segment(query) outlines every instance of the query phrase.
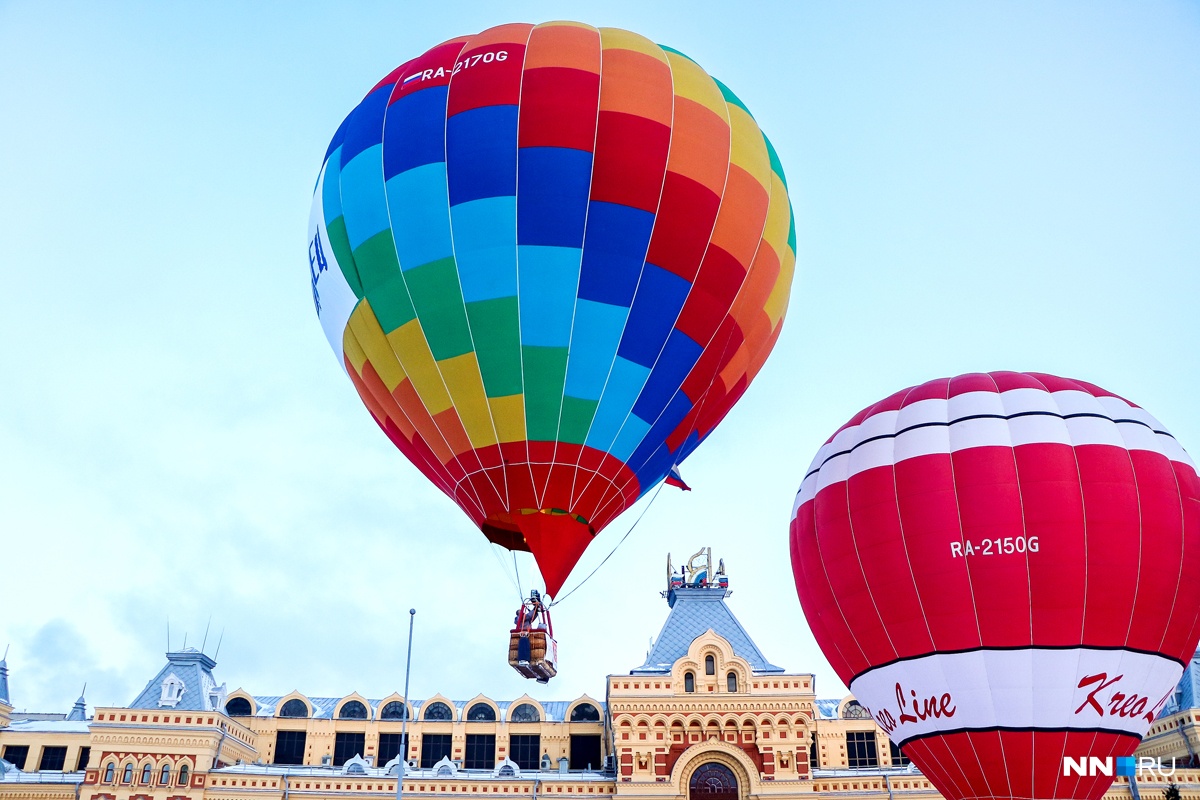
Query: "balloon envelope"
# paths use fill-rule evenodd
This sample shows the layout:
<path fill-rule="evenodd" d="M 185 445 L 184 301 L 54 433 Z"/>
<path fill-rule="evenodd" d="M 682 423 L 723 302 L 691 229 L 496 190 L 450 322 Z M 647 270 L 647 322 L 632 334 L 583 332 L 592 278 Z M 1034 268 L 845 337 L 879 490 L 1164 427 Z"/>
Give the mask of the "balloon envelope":
<path fill-rule="evenodd" d="M 694 450 L 745 391 L 773 346 L 784 317 L 794 264 L 794 229 L 783 172 L 774 151 L 741 101 L 687 57 L 627 31 L 568 23 L 505 25 L 440 44 L 390 73 L 352 111 L 333 138 L 318 178 L 308 236 L 313 299 L 330 343 L 372 416 L 401 451 L 497 544 L 534 553 L 550 593 L 554 595 L 593 536 Z"/>
<path fill-rule="evenodd" d="M 815 637 L 843 682 L 947 798 L 1099 798 L 1113 778 L 1064 773 L 1064 759 L 1130 755 L 1173 689 L 1197 646 L 1200 601 L 1200 484 L 1193 462 L 1166 429 L 1146 411 L 1094 385 L 1047 375 L 1000 372 L 937 380 L 899 392 L 856 415 L 820 449 L 797 495 L 791 523 L 791 556 L 799 599 Z"/>

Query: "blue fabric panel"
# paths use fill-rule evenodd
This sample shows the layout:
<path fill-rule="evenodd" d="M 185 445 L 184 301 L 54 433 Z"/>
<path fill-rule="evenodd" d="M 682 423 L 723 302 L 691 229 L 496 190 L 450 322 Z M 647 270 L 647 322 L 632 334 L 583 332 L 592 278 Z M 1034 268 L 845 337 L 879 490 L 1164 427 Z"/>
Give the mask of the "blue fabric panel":
<path fill-rule="evenodd" d="M 341 194 L 349 241 L 352 249 L 358 248 L 364 241 L 389 227 L 387 203 L 380 162 L 382 155 L 382 146 L 377 144 L 343 166 L 341 174 Z"/>
<path fill-rule="evenodd" d="M 325 155 L 326 162 L 332 157 L 335 150 L 342 145 L 345 135 L 345 130 L 351 116 L 348 115 L 339 126 L 330 142 Z"/>
<path fill-rule="evenodd" d="M 517 271 L 515 235 L 516 225 L 516 201 L 513 196 L 483 199 L 451 207 L 454 250 L 465 302 L 515 296 L 517 292 Z"/>
<path fill-rule="evenodd" d="M 691 283 L 676 275 L 652 264 L 647 263 L 638 287 L 618 352 L 620 356 L 650 368 L 661 351 L 691 288 Z"/>
<path fill-rule="evenodd" d="M 523 345 L 554 347 L 567 347 L 570 342 L 581 251 L 576 248 L 519 245 L 518 250 L 518 291 L 521 325 L 521 341 Z"/>
<path fill-rule="evenodd" d="M 591 400 L 599 400 L 612 365 L 628 313 L 626 307 L 578 299 L 576 306 L 576 320 L 570 344 L 565 387 L 565 394 L 572 397 Z"/>
<path fill-rule="evenodd" d="M 482 198 L 514 195 L 516 191 L 517 139 L 517 105 L 498 105 L 477 108 L 454 115 L 447 120 L 447 136 L 446 159 L 448 167 L 450 204 L 454 205 Z"/>
<path fill-rule="evenodd" d="M 579 248 L 583 246 L 584 229 L 591 180 L 592 154 L 581 150 L 550 147 L 530 147 L 519 149 L 518 174 L 518 243 L 523 244 Z"/>
<path fill-rule="evenodd" d="M 623 462 L 628 463 L 631 456 L 640 443 L 644 440 L 651 426 L 645 421 L 631 413 L 626 419 L 619 432 L 616 440 L 609 449 L 609 453 L 614 457 Z"/>
<path fill-rule="evenodd" d="M 653 424 L 679 390 L 683 382 L 701 355 L 703 347 L 681 331 L 673 329 L 670 333 L 661 355 L 654 367 L 633 409 L 634 413 Z"/>
<path fill-rule="evenodd" d="M 341 166 L 339 156 L 326 161 L 324 184 L 322 192 L 322 206 L 324 218 L 327 223 L 342 215 L 340 179 Z"/>
<path fill-rule="evenodd" d="M 606 452 L 611 452 L 610 446 L 627 417 L 649 373 L 647 368 L 617 356 L 614 361 L 586 441 L 587 445 Z"/>
<path fill-rule="evenodd" d="M 370 93 L 351 113 L 343 124 L 345 128 L 342 155 L 342 167 L 348 164 L 363 151 L 381 143 L 382 139 L 384 113 L 392 90 L 392 86 L 383 86 Z"/>
<path fill-rule="evenodd" d="M 680 391 L 673 397 L 660 417 L 649 429 L 641 443 L 628 457 L 627 462 L 640 477 L 644 473 L 653 479 L 652 473 L 669 469 L 672 463 L 662 464 L 661 459 L 665 458 L 673 462 L 665 446 L 665 440 L 683 420 L 692 408 L 692 402 Z M 663 451 L 657 454 L 659 461 L 655 462 L 652 458 L 659 450 Z M 642 419 L 635 414 L 632 419 Z"/>
<path fill-rule="evenodd" d="M 445 116 L 448 86 L 439 86 L 417 91 L 402 98 L 388 108 L 385 119 L 384 136 L 384 176 L 389 180 L 395 175 L 416 167 L 445 160 Z"/>
<path fill-rule="evenodd" d="M 449 210 L 446 199 L 446 176 L 444 162 L 435 162 L 403 172 L 387 181 L 387 192 L 392 230 L 402 271 L 453 255 Z"/>
<path fill-rule="evenodd" d="M 580 298 L 627 307 L 631 304 L 647 252 L 655 217 L 653 213 L 617 204 L 592 201 L 589 206 L 579 293 Z"/>

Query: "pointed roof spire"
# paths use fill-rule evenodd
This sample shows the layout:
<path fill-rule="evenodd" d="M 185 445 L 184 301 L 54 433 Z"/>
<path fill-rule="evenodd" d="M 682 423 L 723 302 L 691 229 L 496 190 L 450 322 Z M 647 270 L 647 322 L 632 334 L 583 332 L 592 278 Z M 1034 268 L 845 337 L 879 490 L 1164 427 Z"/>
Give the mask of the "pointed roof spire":
<path fill-rule="evenodd" d="M 67 721 L 86 721 L 86 703 L 85 699 L 86 687 L 86 682 L 79 697 L 76 701 L 71 711 L 67 717 Z"/>
<path fill-rule="evenodd" d="M 6 659 L 9 647 L 7 644 L 2 658 L 0 656 L 0 702 L 11 706 L 8 683 L 8 669 Z"/>

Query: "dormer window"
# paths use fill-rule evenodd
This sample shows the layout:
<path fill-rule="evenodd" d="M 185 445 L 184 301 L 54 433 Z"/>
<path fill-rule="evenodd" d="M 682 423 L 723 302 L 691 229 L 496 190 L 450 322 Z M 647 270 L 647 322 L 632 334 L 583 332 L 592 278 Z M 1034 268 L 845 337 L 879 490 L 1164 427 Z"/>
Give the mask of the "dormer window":
<path fill-rule="evenodd" d="M 161 687 L 161 695 L 158 704 L 161 707 L 173 707 L 177 706 L 186 690 L 185 683 L 172 673 L 165 678 Z"/>
<path fill-rule="evenodd" d="M 686 693 L 695 693 L 695 676 L 691 671 L 685 673 L 684 678 L 684 689 Z"/>

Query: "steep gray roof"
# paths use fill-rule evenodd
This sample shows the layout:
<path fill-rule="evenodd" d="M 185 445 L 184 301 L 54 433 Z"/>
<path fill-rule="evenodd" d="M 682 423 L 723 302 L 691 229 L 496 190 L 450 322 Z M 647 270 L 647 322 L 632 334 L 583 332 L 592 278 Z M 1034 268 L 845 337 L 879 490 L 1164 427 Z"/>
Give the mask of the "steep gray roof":
<path fill-rule="evenodd" d="M 1165 704 L 1159 715 L 1161 717 L 1181 711 L 1200 707 L 1200 650 L 1197 650 L 1188 664 L 1175 690 Z"/>
<path fill-rule="evenodd" d="M 821 719 L 836 719 L 840 703 L 840 699 L 817 699 L 816 704 L 817 715 Z"/>
<path fill-rule="evenodd" d="M 673 589 L 669 596 L 671 611 L 643 665 L 632 669 L 632 674 L 667 673 L 678 659 L 686 655 L 692 642 L 710 629 L 730 643 L 735 654 L 747 661 L 755 673 L 781 673 L 785 670 L 768 661 L 725 603 L 727 591 L 721 588 L 696 588 L 687 587 Z"/>
<path fill-rule="evenodd" d="M 212 673 L 216 663 L 213 659 L 191 647 L 178 651 L 166 653 L 168 662 L 128 707 L 152 709 L 167 708 L 184 711 L 213 711 L 224 710 L 225 685 L 218 686 Z M 163 687 L 172 677 L 184 685 L 177 703 L 163 702 Z"/>

